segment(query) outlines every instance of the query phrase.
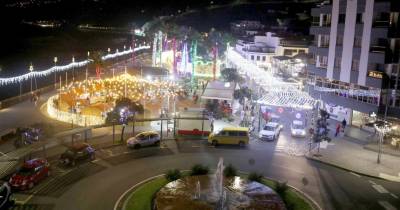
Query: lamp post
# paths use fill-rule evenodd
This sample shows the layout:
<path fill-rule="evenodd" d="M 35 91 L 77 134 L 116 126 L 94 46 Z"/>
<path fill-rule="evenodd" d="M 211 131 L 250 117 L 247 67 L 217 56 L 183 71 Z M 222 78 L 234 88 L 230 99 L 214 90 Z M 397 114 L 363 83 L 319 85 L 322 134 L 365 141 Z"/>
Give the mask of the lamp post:
<path fill-rule="evenodd" d="M 34 69 L 32 63 L 31 63 L 29 67 L 29 70 L 31 74 L 32 74 L 32 73 Z M 33 75 L 31 75 L 31 76 L 31 94 L 33 91 L 32 83 Z"/>
<path fill-rule="evenodd" d="M 86 65 L 85 79 L 86 83 L 87 82 L 88 76 L 88 65 Z M 88 51 L 87 54 L 87 59 L 89 60 L 90 55 L 90 51 Z"/>
<path fill-rule="evenodd" d="M 73 72 L 72 78 L 73 76 L 72 80 L 74 81 L 74 69 L 75 59 L 73 55 L 72 58 L 73 68 L 72 66 L 73 71 L 72 74 Z"/>
<path fill-rule="evenodd" d="M 379 135 L 379 139 L 378 152 L 377 162 L 379 165 L 381 161 L 382 147 L 383 142 L 385 134 L 390 131 L 390 127 L 385 121 L 383 125 L 384 126 L 377 126 L 375 123 L 374 126 L 377 131 L 378 131 Z"/>
<path fill-rule="evenodd" d="M 54 72 L 54 86 L 56 87 L 57 86 L 57 82 L 56 69 Z M 57 57 L 54 57 L 53 62 L 54 60 L 54 67 L 56 67 L 58 59 Z"/>

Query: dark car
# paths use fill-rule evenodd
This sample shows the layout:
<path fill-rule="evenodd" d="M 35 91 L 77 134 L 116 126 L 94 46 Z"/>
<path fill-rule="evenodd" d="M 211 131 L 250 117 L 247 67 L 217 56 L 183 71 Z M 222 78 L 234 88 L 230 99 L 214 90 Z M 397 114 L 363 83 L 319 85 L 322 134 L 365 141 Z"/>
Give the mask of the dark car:
<path fill-rule="evenodd" d="M 80 143 L 74 145 L 70 147 L 61 155 L 60 159 L 60 163 L 67 165 L 75 166 L 77 162 L 87 160 L 94 160 L 95 158 L 95 149 L 88 144 L 84 143 Z"/>
<path fill-rule="evenodd" d="M 49 164 L 47 160 L 45 159 L 39 158 L 35 158 L 37 159 L 32 159 L 25 162 L 19 170 L 11 176 L 9 182 L 12 188 L 20 190 L 24 190 L 33 188 L 34 185 L 38 183 L 42 180 L 50 175 Z"/>
<path fill-rule="evenodd" d="M 5 209 L 3 210 L 9 209 L 14 206 L 15 202 L 13 198 L 12 197 L 12 191 L 10 186 L 6 182 L 0 185 L 0 209 Z"/>

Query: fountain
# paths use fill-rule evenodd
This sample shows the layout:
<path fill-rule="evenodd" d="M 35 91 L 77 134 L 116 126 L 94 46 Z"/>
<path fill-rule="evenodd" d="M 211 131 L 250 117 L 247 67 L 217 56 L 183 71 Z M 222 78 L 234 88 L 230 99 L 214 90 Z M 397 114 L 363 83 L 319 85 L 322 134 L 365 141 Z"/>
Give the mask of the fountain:
<path fill-rule="evenodd" d="M 258 182 L 249 182 L 241 177 L 225 178 L 223 174 L 224 166 L 223 160 L 221 157 L 218 162 L 215 174 L 210 175 L 190 176 L 171 182 L 164 186 L 156 195 L 154 201 L 154 210 L 184 209 L 211 210 L 255 209 L 256 210 L 266 209 L 279 210 L 284 210 L 286 209 L 282 200 L 272 189 Z"/>
<path fill-rule="evenodd" d="M 200 181 L 198 180 L 196 184 L 196 192 L 194 198 L 196 199 L 200 199 L 201 197 L 201 190 Z"/>
<path fill-rule="evenodd" d="M 224 166 L 223 162 L 223 158 L 219 158 L 219 163 L 218 161 L 217 168 L 215 174 L 215 181 L 216 179 L 215 187 L 215 191 L 217 199 L 217 208 L 215 209 L 221 210 L 225 209 L 224 208 L 226 197 L 226 193 L 223 186 L 224 179 L 223 174 Z M 224 196 L 225 194 L 225 198 L 224 200 Z"/>

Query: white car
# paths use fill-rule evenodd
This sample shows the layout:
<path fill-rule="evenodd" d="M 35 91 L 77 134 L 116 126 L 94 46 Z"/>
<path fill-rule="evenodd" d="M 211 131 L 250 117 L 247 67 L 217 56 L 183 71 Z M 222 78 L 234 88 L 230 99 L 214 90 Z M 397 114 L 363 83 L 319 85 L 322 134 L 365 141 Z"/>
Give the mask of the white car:
<path fill-rule="evenodd" d="M 305 126 L 303 122 L 298 120 L 294 120 L 291 126 L 291 135 L 294 137 L 305 137 L 306 135 L 306 130 Z"/>
<path fill-rule="evenodd" d="M 138 134 L 134 137 L 132 137 L 127 140 L 127 145 L 129 148 L 133 148 L 138 149 L 143 146 L 159 145 L 160 143 L 160 137 L 158 133 L 154 131 L 145 131 L 147 132 L 142 132 Z"/>
<path fill-rule="evenodd" d="M 281 128 L 280 128 L 279 124 L 269 122 L 271 123 L 267 123 L 264 127 L 263 130 L 261 130 L 259 134 L 259 138 L 262 140 L 273 141 L 279 138 Z"/>

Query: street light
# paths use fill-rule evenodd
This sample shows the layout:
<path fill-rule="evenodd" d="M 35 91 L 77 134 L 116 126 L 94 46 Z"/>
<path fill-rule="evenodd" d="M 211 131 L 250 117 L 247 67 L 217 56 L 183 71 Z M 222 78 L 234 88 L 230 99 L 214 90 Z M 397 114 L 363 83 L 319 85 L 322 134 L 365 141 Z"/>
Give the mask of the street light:
<path fill-rule="evenodd" d="M 85 79 L 86 83 L 87 82 L 88 76 L 88 63 L 86 66 Z M 87 58 L 89 62 L 90 52 L 90 51 L 87 52 Z"/>
<path fill-rule="evenodd" d="M 149 82 L 150 81 L 152 80 L 152 76 L 151 75 L 147 75 L 146 78 Z"/>
<path fill-rule="evenodd" d="M 32 74 L 32 73 L 34 69 L 32 63 L 31 63 L 29 67 L 29 70 L 31 74 Z M 31 94 L 33 90 L 32 83 L 33 75 L 31 75 Z"/>
<path fill-rule="evenodd" d="M 383 126 L 376 126 L 378 125 L 374 124 L 375 129 L 379 132 L 379 139 L 378 152 L 377 163 L 380 164 L 381 160 L 382 149 L 382 145 L 383 143 L 384 137 L 391 129 L 389 125 L 388 125 L 386 121 L 382 122 L 384 123 Z"/>
<path fill-rule="evenodd" d="M 54 85 L 56 88 L 57 82 L 56 69 L 54 72 Z M 55 68 L 58 60 L 58 58 L 56 57 L 54 57 L 53 62 L 54 60 L 54 66 Z"/>
<path fill-rule="evenodd" d="M 74 80 L 74 69 L 75 59 L 73 55 L 72 58 L 73 68 L 72 66 L 73 70 L 73 82 Z"/>

